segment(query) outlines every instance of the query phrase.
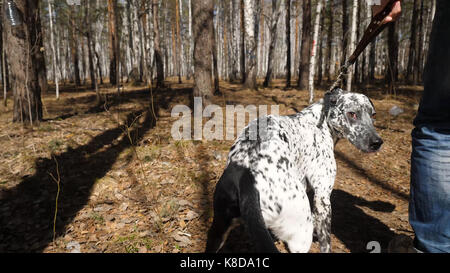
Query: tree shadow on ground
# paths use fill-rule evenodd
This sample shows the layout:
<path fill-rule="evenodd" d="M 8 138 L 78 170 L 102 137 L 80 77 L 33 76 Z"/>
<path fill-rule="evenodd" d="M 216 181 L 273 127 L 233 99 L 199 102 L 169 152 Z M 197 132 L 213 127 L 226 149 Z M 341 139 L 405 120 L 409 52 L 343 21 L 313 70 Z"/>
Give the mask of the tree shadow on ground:
<path fill-rule="evenodd" d="M 63 102 L 64 108 L 55 110 L 49 110 L 49 113 L 59 112 L 65 112 L 62 114 L 60 114 L 52 118 L 47 118 L 42 121 L 47 121 L 64 120 L 80 114 L 93 114 L 100 113 L 104 112 L 112 107 L 127 103 L 133 102 L 138 103 L 147 102 L 150 97 L 148 89 L 143 88 L 137 90 L 122 92 L 120 96 L 114 93 L 104 94 L 102 96 L 102 101 L 97 102 L 97 96 L 94 94 L 88 94 L 83 96 L 72 98 L 66 98 Z M 89 106 L 84 110 L 74 110 L 72 106 L 85 106 Z M 160 90 L 158 91 L 159 93 L 170 92 L 170 90 Z"/>
<path fill-rule="evenodd" d="M 126 136 L 126 127 L 120 126 L 108 130 L 94 137 L 90 142 L 75 149 L 69 149 L 63 153 L 55 155 L 51 158 L 40 158 L 36 160 L 35 167 L 36 171 L 33 176 L 23 178 L 22 182 L 12 189 L 0 192 L 0 252 L 41 252 L 53 241 L 53 219 L 55 211 L 55 201 L 57 189 L 57 185 L 50 174 L 57 178 L 56 163 L 60 174 L 61 188 L 59 197 L 55 235 L 59 237 L 64 235 L 68 226 L 77 214 L 87 203 L 94 185 L 98 179 L 104 176 L 112 167 L 121 153 L 131 145 L 130 141 Z M 156 122 L 154 113 L 158 112 L 158 108 L 168 105 L 167 94 L 159 94 L 155 99 L 154 112 L 148 106 L 141 110 L 132 111 L 126 118 L 126 124 L 128 125 L 131 138 L 135 144 L 143 137 L 145 133 L 155 126 Z M 141 123 L 137 122 L 139 116 L 143 115 L 144 119 Z M 129 126 L 135 121 L 135 126 Z"/>

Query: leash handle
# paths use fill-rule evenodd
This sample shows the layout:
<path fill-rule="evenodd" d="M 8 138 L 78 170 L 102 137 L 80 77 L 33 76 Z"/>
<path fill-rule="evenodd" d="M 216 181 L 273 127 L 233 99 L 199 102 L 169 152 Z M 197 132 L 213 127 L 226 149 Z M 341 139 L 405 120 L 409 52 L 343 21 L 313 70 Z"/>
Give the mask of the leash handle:
<path fill-rule="evenodd" d="M 382 22 L 389 14 L 392 10 L 395 3 L 399 0 L 390 0 L 382 10 L 373 17 L 369 25 L 365 31 L 363 37 L 357 46 L 353 53 L 348 59 L 346 64 L 347 68 L 351 65 L 354 64 L 359 55 L 360 55 L 371 41 L 382 32 L 389 23 L 383 25 Z"/>
<path fill-rule="evenodd" d="M 341 82 L 347 73 L 350 66 L 354 64 L 356 60 L 359 56 L 364 50 L 367 46 L 375 37 L 381 33 L 388 24 L 382 24 L 382 22 L 389 14 L 392 10 L 394 5 L 398 0 L 390 0 L 383 8 L 383 9 L 374 16 L 371 21 L 369 25 L 366 29 L 362 38 L 351 56 L 347 60 L 345 64 L 341 67 L 340 72 L 336 80 L 328 91 L 330 92 L 339 86 Z"/>

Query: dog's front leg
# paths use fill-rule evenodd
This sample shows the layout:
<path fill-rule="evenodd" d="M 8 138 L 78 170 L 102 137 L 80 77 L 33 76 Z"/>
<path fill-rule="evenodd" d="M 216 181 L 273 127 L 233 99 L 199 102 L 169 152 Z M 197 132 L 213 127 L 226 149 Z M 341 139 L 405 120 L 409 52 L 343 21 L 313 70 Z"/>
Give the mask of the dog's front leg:
<path fill-rule="evenodd" d="M 314 220 L 314 226 L 319 243 L 320 247 L 320 252 L 327 253 L 331 252 L 331 209 L 330 196 L 326 195 L 318 194 L 316 191 L 314 198 L 313 214 Z"/>

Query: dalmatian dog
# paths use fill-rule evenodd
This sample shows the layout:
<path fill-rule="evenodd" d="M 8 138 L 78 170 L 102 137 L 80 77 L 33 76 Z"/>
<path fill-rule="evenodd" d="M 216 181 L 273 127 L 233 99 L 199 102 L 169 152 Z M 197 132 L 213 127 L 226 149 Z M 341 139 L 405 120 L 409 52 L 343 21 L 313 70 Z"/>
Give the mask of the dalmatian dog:
<path fill-rule="evenodd" d="M 216 186 L 214 197 L 214 218 L 208 234 L 206 252 L 218 252 L 222 247 L 231 229 L 240 223 L 244 224 L 259 253 L 278 252 L 273 240 L 272 235 L 286 243 L 290 252 L 308 252 L 313 240 L 313 233 L 317 236 L 321 252 L 331 252 L 331 209 L 330 198 L 336 175 L 336 162 L 334 156 L 334 146 L 339 139 L 347 139 L 361 151 L 371 153 L 379 150 L 383 142 L 373 126 L 375 111 L 373 104 L 368 97 L 362 94 L 345 92 L 338 88 L 326 93 L 323 99 L 296 114 L 288 116 L 267 116 L 250 122 L 230 149 L 226 168 Z M 308 190 L 314 193 L 310 204 L 307 194 Z"/>

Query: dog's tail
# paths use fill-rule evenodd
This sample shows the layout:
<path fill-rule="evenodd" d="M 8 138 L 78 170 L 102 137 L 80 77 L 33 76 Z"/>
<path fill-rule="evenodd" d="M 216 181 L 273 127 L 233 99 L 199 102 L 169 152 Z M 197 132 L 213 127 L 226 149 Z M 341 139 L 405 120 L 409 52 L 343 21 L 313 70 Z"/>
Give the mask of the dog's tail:
<path fill-rule="evenodd" d="M 254 177 L 248 168 L 244 170 L 239 182 L 239 194 L 240 192 L 239 201 L 240 211 L 241 217 L 246 225 L 249 232 L 250 237 L 255 244 L 259 252 L 268 253 L 275 253 L 279 252 L 274 243 L 272 237 L 267 229 L 261 212 L 259 192 L 257 190 L 255 186 L 256 182 Z"/>

